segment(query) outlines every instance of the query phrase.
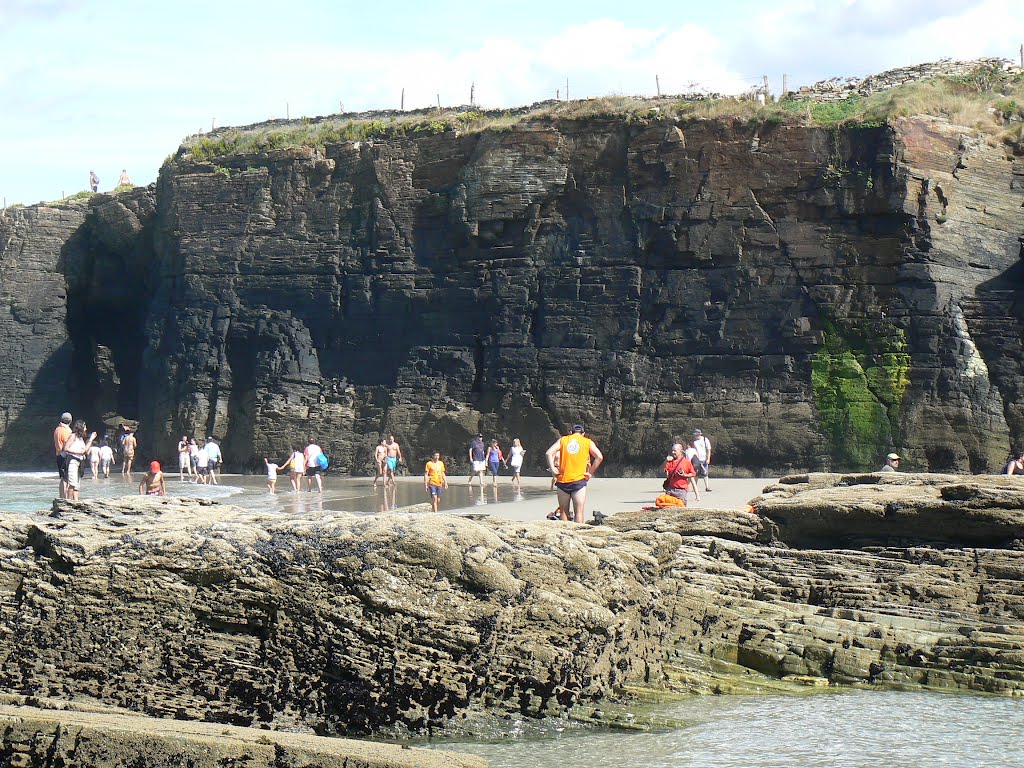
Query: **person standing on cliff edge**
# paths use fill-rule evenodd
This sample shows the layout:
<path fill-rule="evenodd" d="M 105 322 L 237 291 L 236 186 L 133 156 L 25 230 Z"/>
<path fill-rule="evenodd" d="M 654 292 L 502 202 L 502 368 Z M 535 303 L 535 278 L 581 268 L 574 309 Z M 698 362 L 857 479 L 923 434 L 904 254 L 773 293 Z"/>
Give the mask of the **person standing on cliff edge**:
<path fill-rule="evenodd" d="M 98 192 L 98 188 L 100 181 L 98 175 L 92 170 L 90 170 L 89 175 L 89 183 L 91 191 L 94 193 Z"/>
<path fill-rule="evenodd" d="M 594 442 L 585 435 L 584 427 L 580 424 L 576 424 L 569 435 L 562 437 L 550 446 L 546 453 L 549 469 L 554 474 L 559 507 L 559 513 L 562 518 L 567 520 L 570 500 L 572 503 L 574 519 L 577 523 L 585 523 L 585 504 L 587 484 L 603 461 L 603 455 Z"/>

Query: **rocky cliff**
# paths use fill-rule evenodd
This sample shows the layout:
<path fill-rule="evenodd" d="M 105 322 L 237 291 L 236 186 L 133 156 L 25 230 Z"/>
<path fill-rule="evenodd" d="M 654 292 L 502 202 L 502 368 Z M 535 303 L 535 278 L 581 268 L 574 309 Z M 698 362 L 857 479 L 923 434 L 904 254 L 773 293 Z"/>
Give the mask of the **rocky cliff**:
<path fill-rule="evenodd" d="M 596 704 L 637 695 L 767 690 L 834 683 L 1024 693 L 1024 491 L 1018 478 L 812 475 L 785 479 L 753 503 L 755 513 L 695 510 L 613 516 L 608 526 L 481 520 L 435 515 L 276 517 L 188 499 L 133 497 L 110 501 L 55 502 L 50 516 L 0 514 L 0 691 L 128 710 L 150 716 L 331 734 L 387 734 L 410 730 L 499 731 L 526 719 L 565 715 L 590 722 Z"/>
<path fill-rule="evenodd" d="M 672 436 L 699 426 L 714 440 L 718 464 L 752 472 L 797 468 L 871 468 L 894 447 L 917 469 L 985 471 L 1001 464 L 1012 444 L 1024 440 L 1021 164 L 1006 148 L 939 119 L 898 119 L 885 126 L 828 129 L 735 120 L 670 120 L 653 113 L 643 118 L 532 119 L 483 131 L 387 134 L 326 145 L 197 159 L 186 146 L 164 167 L 157 187 L 125 198 L 98 197 L 87 209 L 36 208 L 7 213 L 0 221 L 0 256 L 8 313 L 0 319 L 0 334 L 21 365 L 0 391 L 7 416 L 3 459 L 43 453 L 47 432 L 69 396 L 75 411 L 140 418 L 145 452 L 168 458 L 179 433 L 217 434 L 231 466 L 251 467 L 314 434 L 341 470 L 364 472 L 379 434 L 393 431 L 414 463 L 434 448 L 461 459 L 466 438 L 479 430 L 528 445 L 528 469 L 539 469 L 541 449 L 569 424 L 582 420 L 607 454 L 610 472 L 644 472 Z M 43 320 L 20 308 L 24 285 L 68 290 L 66 307 L 48 300 Z"/>

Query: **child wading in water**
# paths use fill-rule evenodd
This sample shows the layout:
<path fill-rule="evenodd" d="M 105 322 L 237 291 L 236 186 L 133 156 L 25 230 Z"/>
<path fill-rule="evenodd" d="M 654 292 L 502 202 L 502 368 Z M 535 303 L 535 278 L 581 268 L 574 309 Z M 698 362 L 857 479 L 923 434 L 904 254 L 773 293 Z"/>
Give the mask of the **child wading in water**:
<path fill-rule="evenodd" d="M 288 462 L 282 465 L 269 462 L 265 456 L 264 459 L 267 473 L 266 480 L 267 488 L 271 494 L 276 494 L 276 489 L 277 475 L 278 471 L 285 469 L 289 466 Z"/>

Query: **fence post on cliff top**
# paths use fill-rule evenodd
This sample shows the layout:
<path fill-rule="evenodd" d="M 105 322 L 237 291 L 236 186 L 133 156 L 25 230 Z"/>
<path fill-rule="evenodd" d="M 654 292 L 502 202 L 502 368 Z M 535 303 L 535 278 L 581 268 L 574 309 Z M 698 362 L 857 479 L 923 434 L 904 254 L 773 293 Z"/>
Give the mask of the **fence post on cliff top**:
<path fill-rule="evenodd" d="M 405 91 L 404 86 L 401 91 L 400 107 L 400 111 L 404 111 L 404 95 Z"/>
<path fill-rule="evenodd" d="M 657 75 L 655 76 L 656 84 L 656 92 L 658 97 L 662 96 L 661 95 L 660 88 L 660 83 L 659 76 Z"/>
<path fill-rule="evenodd" d="M 473 107 L 474 105 L 475 82 L 471 82 L 470 97 L 470 106 Z"/>
<path fill-rule="evenodd" d="M 788 74 L 784 73 L 782 77 L 782 89 L 781 98 L 786 98 L 789 92 L 788 87 Z"/>
<path fill-rule="evenodd" d="M 768 76 L 763 74 L 763 83 L 765 104 L 769 101 L 770 97 Z"/>

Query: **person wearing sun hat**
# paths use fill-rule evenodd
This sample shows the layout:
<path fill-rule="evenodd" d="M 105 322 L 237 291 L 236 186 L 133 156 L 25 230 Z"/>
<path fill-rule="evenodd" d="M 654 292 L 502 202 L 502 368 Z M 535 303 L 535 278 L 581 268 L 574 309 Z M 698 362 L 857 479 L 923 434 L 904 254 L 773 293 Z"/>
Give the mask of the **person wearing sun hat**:
<path fill-rule="evenodd" d="M 140 483 L 139 489 L 140 495 L 155 496 L 153 495 L 166 496 L 166 490 L 164 476 L 161 470 L 161 464 L 157 461 L 152 461 L 149 466 L 149 470 Z"/>
<path fill-rule="evenodd" d="M 898 454 L 892 452 L 887 455 L 885 465 L 878 471 L 885 472 L 894 472 L 898 471 L 901 458 Z"/>

